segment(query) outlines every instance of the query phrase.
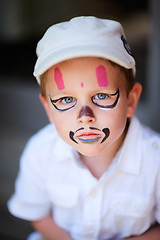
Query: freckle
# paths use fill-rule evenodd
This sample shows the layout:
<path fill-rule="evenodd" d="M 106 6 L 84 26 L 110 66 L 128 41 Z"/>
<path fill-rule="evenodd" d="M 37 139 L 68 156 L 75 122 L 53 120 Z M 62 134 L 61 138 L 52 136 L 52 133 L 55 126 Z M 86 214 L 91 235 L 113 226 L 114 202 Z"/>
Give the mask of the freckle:
<path fill-rule="evenodd" d="M 81 86 L 83 89 L 84 85 L 84 84 L 85 83 L 81 82 Z"/>

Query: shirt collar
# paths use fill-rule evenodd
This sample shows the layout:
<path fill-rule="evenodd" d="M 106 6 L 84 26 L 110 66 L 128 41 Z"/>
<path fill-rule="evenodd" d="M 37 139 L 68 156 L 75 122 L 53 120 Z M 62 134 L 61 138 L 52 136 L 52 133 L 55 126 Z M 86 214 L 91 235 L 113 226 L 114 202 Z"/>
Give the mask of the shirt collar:
<path fill-rule="evenodd" d="M 122 171 L 134 174 L 138 174 L 140 170 L 141 160 L 141 156 L 142 146 L 141 148 L 142 142 L 142 127 L 140 123 L 137 119 L 136 117 L 132 117 L 128 131 L 128 132 L 125 139 L 123 144 L 119 152 L 119 169 Z"/>

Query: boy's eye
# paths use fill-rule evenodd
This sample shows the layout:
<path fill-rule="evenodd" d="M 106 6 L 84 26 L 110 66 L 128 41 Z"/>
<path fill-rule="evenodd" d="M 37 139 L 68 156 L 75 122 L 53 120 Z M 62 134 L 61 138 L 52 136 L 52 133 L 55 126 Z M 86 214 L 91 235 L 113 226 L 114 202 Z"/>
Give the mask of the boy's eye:
<path fill-rule="evenodd" d="M 120 93 L 119 89 L 114 93 L 112 94 L 100 93 L 93 95 L 92 98 L 91 97 L 93 103 L 97 106 L 101 108 L 104 108 L 109 109 L 113 108 L 117 105 Z"/>
<path fill-rule="evenodd" d="M 75 100 L 74 99 L 73 97 L 65 97 L 61 99 L 61 102 L 65 104 L 65 103 L 68 104 L 66 103 L 71 103 Z"/>
<path fill-rule="evenodd" d="M 107 94 L 101 93 L 99 93 L 95 95 L 94 98 L 94 99 L 98 99 L 96 100 L 101 99 L 106 99 L 108 97 Z"/>
<path fill-rule="evenodd" d="M 72 97 L 69 96 L 60 98 L 55 100 L 51 99 L 50 95 L 49 97 L 52 104 L 56 109 L 60 111 L 64 111 L 68 110 L 72 108 L 76 105 L 77 101 L 76 98 Z"/>

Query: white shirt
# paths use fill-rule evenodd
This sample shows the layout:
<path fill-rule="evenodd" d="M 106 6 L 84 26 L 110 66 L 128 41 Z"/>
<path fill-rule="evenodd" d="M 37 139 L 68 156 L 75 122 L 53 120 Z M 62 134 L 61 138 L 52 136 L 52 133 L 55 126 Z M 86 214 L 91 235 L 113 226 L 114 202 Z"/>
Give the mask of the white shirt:
<path fill-rule="evenodd" d="M 94 177 L 86 167 L 78 160 L 70 147 L 60 139 L 53 124 L 49 125 L 33 136 L 27 145 L 21 159 L 20 171 L 16 183 L 16 189 L 15 193 L 9 201 L 8 206 L 11 213 L 16 216 L 28 220 L 37 220 L 43 218 L 52 211 L 55 222 L 70 233 L 75 240 L 103 240 L 110 239 L 114 240 L 133 235 L 141 234 L 147 230 L 156 221 L 160 223 L 160 135 L 145 127 L 142 127 L 137 119 L 133 117 L 126 137 L 122 147 L 117 154 L 111 165 L 104 175 L 98 180 Z"/>

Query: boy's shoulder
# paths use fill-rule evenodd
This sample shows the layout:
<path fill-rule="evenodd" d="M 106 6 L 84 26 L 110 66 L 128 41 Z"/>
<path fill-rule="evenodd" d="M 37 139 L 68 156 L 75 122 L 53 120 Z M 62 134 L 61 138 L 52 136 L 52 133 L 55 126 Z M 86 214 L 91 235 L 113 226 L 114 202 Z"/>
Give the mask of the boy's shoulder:
<path fill-rule="evenodd" d="M 123 146 L 123 152 L 127 152 L 132 153 L 133 156 L 137 158 L 137 154 L 138 156 L 142 155 L 142 158 L 145 159 L 153 158 L 153 154 L 160 162 L 160 134 L 149 127 L 145 125 L 143 125 L 134 115 L 131 120 L 127 135 L 126 135 Z"/>
<path fill-rule="evenodd" d="M 58 134 L 54 125 L 55 124 L 48 124 L 48 125 L 44 127 L 31 137 L 26 145 L 24 152 L 25 153 L 27 152 L 33 155 L 41 156 L 45 156 L 47 157 L 50 153 L 51 155 L 51 151 L 54 152 L 59 151 L 59 146 L 61 145 L 63 149 L 63 145 L 65 145 L 65 144 L 61 139 Z"/>
<path fill-rule="evenodd" d="M 144 151 L 143 151 L 146 155 L 154 157 L 152 156 L 154 155 L 160 162 L 160 133 L 157 132 L 149 127 L 145 125 L 142 125 L 142 140 Z"/>
<path fill-rule="evenodd" d="M 138 118 L 134 116 L 133 116 L 131 120 L 130 126 L 129 129 L 130 134 L 129 134 L 132 138 L 135 137 L 136 139 L 140 137 L 141 141 L 145 143 L 145 144 L 150 143 L 157 142 L 157 149 L 159 145 L 160 148 L 160 133 L 157 132 L 148 126 L 140 122 Z"/>
<path fill-rule="evenodd" d="M 144 141 L 146 142 L 154 149 L 160 150 L 160 133 L 157 132 L 149 127 L 148 126 L 142 125 L 143 133 L 142 138 L 143 136 Z"/>
<path fill-rule="evenodd" d="M 58 136 L 58 134 L 54 125 L 53 124 L 49 124 L 47 125 L 41 129 L 30 138 L 28 142 L 29 145 L 33 145 L 38 147 L 42 146 L 46 143 L 51 142 L 49 141 L 54 141 Z"/>
<path fill-rule="evenodd" d="M 131 173 L 139 173 L 141 168 L 142 169 L 147 172 L 151 170 L 152 169 L 153 174 L 158 173 L 156 172 L 160 170 L 160 134 L 140 123 L 140 122 L 135 116 L 133 117 L 132 117 L 128 131 L 121 149 L 119 153 L 119 160 L 121 163 L 121 169 L 127 171 Z"/>
<path fill-rule="evenodd" d="M 40 176 L 45 177 L 49 172 L 57 167 L 61 166 L 61 163 L 70 161 L 73 157 L 72 153 L 72 149 L 62 140 L 58 134 L 54 124 L 49 124 L 40 130 L 29 139 L 28 143 L 27 143 L 23 152 L 20 159 L 20 169 L 21 173 L 26 172 L 24 173 L 32 175 L 31 174 L 35 176 Z"/>

